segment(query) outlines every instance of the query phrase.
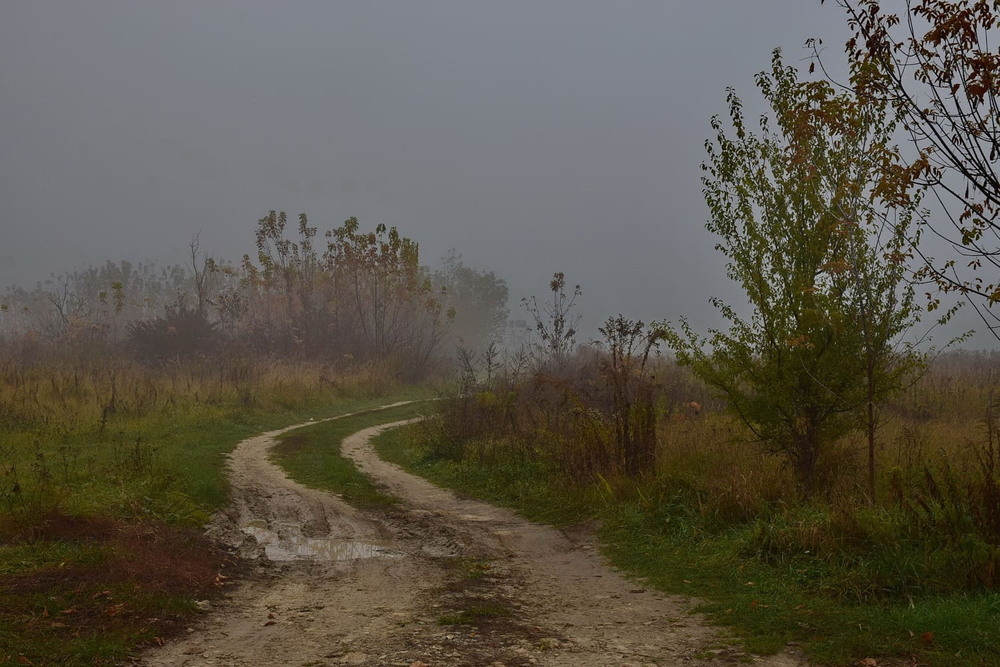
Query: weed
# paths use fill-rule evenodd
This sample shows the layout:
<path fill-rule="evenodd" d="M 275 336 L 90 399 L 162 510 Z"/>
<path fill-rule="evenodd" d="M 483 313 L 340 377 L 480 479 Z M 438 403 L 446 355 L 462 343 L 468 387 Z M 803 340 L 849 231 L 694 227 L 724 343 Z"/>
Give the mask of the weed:
<path fill-rule="evenodd" d="M 465 625 L 476 624 L 478 620 L 510 616 L 510 611 L 506 606 L 499 604 L 494 604 L 484 603 L 472 605 L 458 612 L 442 615 L 437 620 L 437 624 L 442 626 L 453 625 Z"/>

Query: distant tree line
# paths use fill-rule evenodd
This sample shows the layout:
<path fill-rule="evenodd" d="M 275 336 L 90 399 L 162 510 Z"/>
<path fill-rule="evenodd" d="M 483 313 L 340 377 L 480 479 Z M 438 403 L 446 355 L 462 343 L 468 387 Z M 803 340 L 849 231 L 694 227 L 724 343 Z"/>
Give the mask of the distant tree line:
<path fill-rule="evenodd" d="M 73 347 L 77 352 L 123 350 L 151 363 L 236 349 L 267 355 L 322 360 L 347 365 L 374 362 L 388 364 L 400 377 L 419 377 L 453 356 L 456 345 L 479 350 L 501 333 L 507 321 L 507 285 L 494 274 L 469 267 L 453 251 L 436 271 L 420 263 L 418 243 L 381 223 L 369 232 L 353 217 L 321 236 L 305 214 L 299 215 L 297 228 L 290 231 L 286 213 L 273 210 L 258 221 L 255 233 L 257 252 L 235 264 L 203 254 L 197 236 L 190 244 L 189 265 L 159 266 L 123 261 L 53 275 L 33 288 L 11 286 L 0 297 L 0 343 Z"/>

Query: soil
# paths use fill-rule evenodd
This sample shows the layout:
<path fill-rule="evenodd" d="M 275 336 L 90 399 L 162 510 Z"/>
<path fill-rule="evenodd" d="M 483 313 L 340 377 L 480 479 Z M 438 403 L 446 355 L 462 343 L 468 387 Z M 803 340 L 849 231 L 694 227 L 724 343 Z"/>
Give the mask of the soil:
<path fill-rule="evenodd" d="M 331 494 L 299 486 L 267 458 L 276 436 L 301 424 L 243 441 L 229 457 L 233 504 L 214 519 L 208 533 L 253 564 L 244 580 L 221 599 L 203 603 L 204 617 L 181 637 L 146 652 L 137 661 L 144 665 L 395 665 L 415 667 L 446 665 L 660 665 L 752 662 L 780 666 L 805 664 L 797 655 L 751 656 L 726 643 L 718 632 L 691 611 L 697 602 L 652 591 L 618 574 L 604 562 L 586 525 L 563 531 L 531 523 L 506 510 L 456 496 L 377 458 L 369 442 L 376 434 L 403 422 L 363 430 L 343 442 L 343 453 L 402 502 L 388 509 L 360 511 Z"/>
<path fill-rule="evenodd" d="M 124 522 L 105 517 L 68 516 L 53 513 L 37 519 L 26 532 L 9 538 L 18 544 L 27 539 L 90 546 L 92 556 L 0 577 L 0 664 L 47 664 L 57 657 L 60 663 L 84 664 L 89 653 L 110 655 L 146 636 L 161 642 L 186 630 L 192 611 L 177 605 L 177 601 L 217 597 L 224 589 L 226 581 L 247 569 L 195 529 L 169 526 L 153 522 Z M 9 631 L 16 648 L 4 641 Z"/>

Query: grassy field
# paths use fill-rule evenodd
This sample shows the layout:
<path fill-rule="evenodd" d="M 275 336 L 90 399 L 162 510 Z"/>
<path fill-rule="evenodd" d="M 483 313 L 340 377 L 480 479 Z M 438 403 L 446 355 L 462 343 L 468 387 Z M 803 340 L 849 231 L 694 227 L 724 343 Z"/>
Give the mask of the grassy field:
<path fill-rule="evenodd" d="M 428 392 L 404 388 L 373 369 L 338 374 L 319 366 L 253 361 L 195 362 L 152 368 L 126 362 L 72 360 L 30 364 L 10 358 L 0 373 L 0 657 L 0 664 L 94 664 L 124 660 L 138 647 L 183 631 L 192 616 L 199 614 L 196 602 L 219 594 L 229 577 L 238 575 L 238 565 L 201 536 L 202 524 L 227 501 L 224 457 L 242 438 L 297 422 L 367 409 L 399 400 L 424 397 Z"/>
<path fill-rule="evenodd" d="M 394 504 L 397 500 L 380 489 L 349 460 L 340 454 L 340 445 L 347 436 L 372 426 L 409 419 L 431 413 L 435 407 L 435 402 L 427 400 L 418 400 L 405 405 L 366 411 L 340 419 L 302 427 L 281 435 L 271 454 L 273 460 L 283 467 L 292 479 L 311 487 L 336 493 L 349 503 L 361 507 L 376 507 Z"/>
<path fill-rule="evenodd" d="M 532 455 L 525 455 L 526 448 L 495 440 L 456 443 L 437 420 L 389 432 L 375 440 L 380 455 L 440 485 L 515 509 L 528 518 L 558 525 L 596 519 L 605 553 L 622 570 L 664 591 L 705 599 L 699 610 L 734 633 L 752 652 L 773 653 L 791 642 L 820 664 L 847 665 L 868 657 L 905 664 L 950 665 L 1000 664 L 1000 600 L 992 578 L 998 550 L 972 517 L 974 511 L 964 490 L 973 478 L 972 453 L 990 425 L 977 418 L 970 397 L 986 398 L 987 391 L 933 377 L 915 388 L 880 435 L 886 444 L 880 451 L 885 500 L 874 504 L 857 500 L 864 484 L 861 440 L 841 443 L 828 462 L 830 493 L 806 502 L 796 495 L 790 471 L 776 457 L 747 442 L 739 424 L 722 414 L 667 418 L 660 425 L 657 473 L 640 481 L 603 477 L 587 482 L 571 479 L 560 456 L 547 455 L 538 443 Z M 933 398 L 946 407 L 932 420 L 923 410 Z M 920 410 L 916 418 L 903 414 L 902 407 Z"/>
<path fill-rule="evenodd" d="M 296 480 L 341 494 L 358 505 L 378 506 L 394 502 L 339 455 L 337 445 L 347 434 L 374 424 L 444 410 L 444 416 L 382 436 L 376 444 L 382 456 L 445 486 L 516 509 L 531 519 L 561 525 L 598 519 L 606 554 L 622 569 L 663 590 L 703 598 L 702 612 L 733 631 L 754 651 L 769 652 L 794 641 L 813 661 L 847 665 L 866 657 L 934 665 L 1000 664 L 1000 411 L 995 399 L 996 359 L 960 356 L 930 374 L 886 406 L 878 454 L 879 485 L 876 499 L 866 495 L 864 443 L 859 436 L 831 445 L 820 466 L 823 492 L 804 501 L 783 461 L 747 440 L 744 428 L 709 402 L 701 415 L 665 410 L 658 416 L 656 473 L 637 480 L 602 472 L 602 422 L 577 406 L 548 418 L 537 396 L 498 392 L 465 397 L 466 419 L 480 411 L 497 429 L 463 441 L 447 430 L 448 405 L 422 402 L 381 411 L 365 411 L 398 400 L 428 400 L 429 389 L 404 388 L 371 367 L 347 374 L 314 365 L 246 360 L 190 362 L 153 368 L 124 361 L 93 363 L 81 358 L 30 364 L 13 357 L 0 363 L 0 663 L 89 664 L 126 659 L 137 648 L 183 631 L 203 600 L 216 596 L 239 567 L 200 536 L 200 527 L 226 500 L 224 455 L 248 435 L 287 425 L 361 411 L 348 419 L 310 425 L 284 435 L 273 456 Z"/>

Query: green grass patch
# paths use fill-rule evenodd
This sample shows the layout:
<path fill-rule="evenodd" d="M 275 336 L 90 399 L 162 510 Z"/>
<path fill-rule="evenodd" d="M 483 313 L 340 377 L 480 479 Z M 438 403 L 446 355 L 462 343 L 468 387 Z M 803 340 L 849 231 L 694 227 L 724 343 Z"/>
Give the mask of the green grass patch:
<path fill-rule="evenodd" d="M 567 484 L 555 468 L 539 461 L 478 460 L 466 454 L 464 461 L 441 455 L 431 427 L 419 425 L 387 432 L 375 440 L 379 455 L 441 486 L 515 509 L 525 517 L 558 525 L 598 518 L 604 552 L 615 566 L 659 590 L 706 600 L 699 608 L 713 622 L 729 628 L 754 653 L 774 653 L 793 641 L 816 663 L 832 665 L 853 664 L 864 657 L 907 659 L 916 657 L 922 665 L 1000 665 L 1000 595 L 947 592 L 948 581 L 934 575 L 958 560 L 982 557 L 981 545 L 951 544 L 905 535 L 891 514 L 859 513 L 849 522 L 827 507 L 786 507 L 749 523 L 728 524 L 700 511 L 698 494 L 683 488 L 671 489 L 667 479 L 643 485 L 605 484 L 583 487 Z"/>
<path fill-rule="evenodd" d="M 608 556 L 617 566 L 664 591 L 695 596 L 709 601 L 699 607 L 712 621 L 736 629 L 750 651 L 765 653 L 779 651 L 788 641 L 797 641 L 811 659 L 822 664 L 843 665 L 864 657 L 919 657 L 924 665 L 976 665 L 1000 663 L 1000 596 L 955 594 L 914 597 L 904 600 L 852 602 L 823 594 L 823 578 L 853 576 L 849 569 L 830 570 L 823 562 L 810 564 L 808 558 L 772 565 L 745 553 L 745 545 L 752 540 L 753 527 L 734 528 L 716 533 L 699 533 L 690 526 L 669 529 L 637 503 L 612 504 L 604 510 L 601 538 Z"/>
<path fill-rule="evenodd" d="M 483 581 L 489 574 L 493 567 L 488 560 L 473 558 L 459 558 L 457 559 L 448 559 L 446 562 L 459 571 L 465 583 Z"/>
<path fill-rule="evenodd" d="M 497 460 L 488 465 L 474 465 L 435 456 L 429 449 L 423 437 L 426 432 L 419 424 L 412 427 L 389 430 L 375 438 L 374 445 L 379 456 L 438 485 L 515 510 L 529 519 L 558 526 L 565 526 L 596 518 L 599 489 L 586 489 L 560 483 L 551 466 L 541 462 L 509 461 Z"/>
<path fill-rule="evenodd" d="M 484 604 L 471 605 L 465 609 L 455 613 L 451 613 L 440 616 L 437 620 L 437 624 L 442 626 L 455 625 L 469 625 L 474 624 L 479 620 L 505 617 L 510 615 L 510 611 L 506 606 L 499 604 Z"/>
<path fill-rule="evenodd" d="M 229 499 L 224 458 L 240 441 L 255 434 L 296 423 L 370 409 L 401 400 L 427 397 L 427 390 L 413 389 L 395 393 L 390 397 L 313 395 L 304 398 L 298 406 L 255 411 L 236 404 L 207 405 L 174 403 L 143 415 L 124 415 L 110 420 L 102 427 L 96 423 L 69 428 L 64 426 L 7 434 L 0 446 L 0 456 L 4 462 L 0 500 L 0 538 L 30 529 L 42 517 L 53 512 L 71 515 L 108 516 L 123 520 L 152 519 L 172 524 L 201 525 Z M 9 493 L 16 481 L 19 493 Z"/>
<path fill-rule="evenodd" d="M 184 625 L 197 612 L 193 601 L 217 594 L 222 559 L 209 544 L 197 541 L 202 524 L 228 501 L 224 458 L 242 439 L 295 423 L 364 410 L 401 400 L 428 397 L 430 390 L 390 388 L 391 394 L 373 390 L 301 384 L 290 378 L 288 384 L 256 385 L 252 399 L 223 392 L 206 400 L 207 379 L 186 389 L 180 386 L 145 404 L 127 404 L 103 415 L 99 409 L 63 410 L 53 403 L 50 418 L 29 420 L 8 419 L 0 409 L 0 664 L 18 662 L 22 656 L 34 664 L 93 664 L 124 661 L 141 646 Z M 183 540 L 174 535 L 173 530 L 186 531 Z M 150 387 L 158 377 L 151 371 Z"/>
<path fill-rule="evenodd" d="M 107 545 L 90 542 L 62 541 L 44 541 L 27 544 L 16 544 L 1 548 L 2 560 L 0 560 L 0 577 L 16 575 L 51 568 L 60 568 L 100 564 L 107 559 L 113 552 Z"/>
<path fill-rule="evenodd" d="M 27 664 L 91 664 L 125 660 L 138 645 L 181 632 L 196 611 L 195 600 L 217 596 L 227 578 L 221 573 L 230 566 L 226 555 L 194 528 L 145 523 L 122 523 L 52 515 L 47 520 L 49 534 L 35 543 L 11 545 L 4 550 L 5 564 L 0 592 L 0 662 Z"/>
<path fill-rule="evenodd" d="M 383 491 L 356 468 L 354 463 L 341 455 L 341 444 L 346 437 L 366 428 L 385 423 L 404 420 L 426 415 L 437 407 L 434 402 L 425 400 L 391 408 L 370 410 L 346 417 L 299 428 L 281 435 L 271 453 L 271 459 L 283 467 L 292 479 L 311 487 L 335 493 L 351 504 L 362 507 L 374 507 L 390 505 L 398 501 Z"/>

